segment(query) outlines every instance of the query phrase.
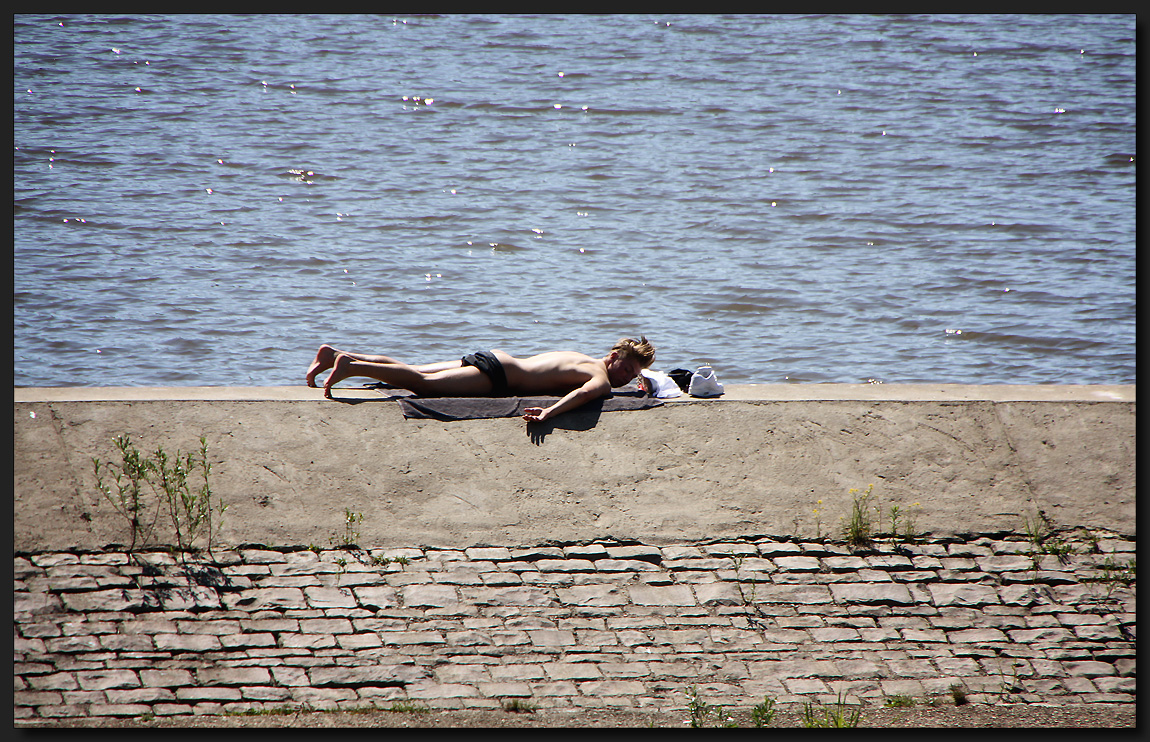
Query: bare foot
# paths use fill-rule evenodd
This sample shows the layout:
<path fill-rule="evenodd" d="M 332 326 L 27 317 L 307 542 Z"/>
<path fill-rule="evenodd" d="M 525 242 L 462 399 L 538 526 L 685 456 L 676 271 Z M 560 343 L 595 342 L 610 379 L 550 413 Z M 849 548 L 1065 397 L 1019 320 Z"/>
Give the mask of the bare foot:
<path fill-rule="evenodd" d="M 329 399 L 332 399 L 331 391 L 331 387 L 335 384 L 351 375 L 348 368 L 354 360 L 350 355 L 339 353 L 336 356 L 332 365 L 332 370 L 327 379 L 324 386 L 324 396 Z"/>
<path fill-rule="evenodd" d="M 339 352 L 330 345 L 325 344 L 320 346 L 315 358 L 309 367 L 306 374 L 306 382 L 309 387 L 316 388 L 317 386 L 315 379 L 318 374 L 327 369 L 332 367 L 335 359 Z"/>

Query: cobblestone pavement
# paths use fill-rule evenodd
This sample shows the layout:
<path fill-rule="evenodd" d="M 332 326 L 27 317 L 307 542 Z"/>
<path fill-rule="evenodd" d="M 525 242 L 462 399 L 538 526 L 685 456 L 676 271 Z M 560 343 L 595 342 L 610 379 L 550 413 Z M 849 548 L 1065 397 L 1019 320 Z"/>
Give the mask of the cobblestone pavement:
<path fill-rule="evenodd" d="M 15 555 L 15 721 L 22 727 L 74 719 L 157 718 L 265 711 L 287 707 L 342 709 L 422 707 L 439 710 L 499 710 L 515 700 L 541 710 L 561 709 L 661 711 L 684 708 L 691 685 L 708 703 L 745 709 L 769 697 L 781 704 L 838 699 L 875 706 L 894 696 L 949 699 L 957 687 L 973 705 L 1015 702 L 1063 705 L 1136 702 L 1134 540 L 1080 531 L 1068 539 L 1073 555 L 1036 554 L 1029 540 L 995 536 L 849 549 L 844 544 L 769 538 L 664 546 L 606 543 L 528 547 L 293 550 L 244 546 L 185 563 L 165 552 L 36 553 Z"/>

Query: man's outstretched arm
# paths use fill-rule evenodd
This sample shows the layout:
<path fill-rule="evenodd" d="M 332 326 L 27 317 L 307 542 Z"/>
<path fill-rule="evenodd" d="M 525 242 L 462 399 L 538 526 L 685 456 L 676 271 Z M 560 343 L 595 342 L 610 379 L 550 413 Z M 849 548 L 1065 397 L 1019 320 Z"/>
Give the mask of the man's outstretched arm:
<path fill-rule="evenodd" d="M 595 399 L 605 396 L 610 393 L 611 389 L 610 383 L 604 379 L 592 379 L 585 384 L 569 393 L 552 405 L 546 408 L 533 407 L 525 409 L 523 420 L 530 422 L 541 422 L 552 418 L 566 411 L 574 409 Z"/>

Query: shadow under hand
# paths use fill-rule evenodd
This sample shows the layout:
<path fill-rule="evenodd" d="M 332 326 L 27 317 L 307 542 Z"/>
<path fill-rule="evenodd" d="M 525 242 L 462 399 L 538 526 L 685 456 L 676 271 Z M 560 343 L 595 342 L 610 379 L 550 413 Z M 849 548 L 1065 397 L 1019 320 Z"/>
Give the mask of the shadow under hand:
<path fill-rule="evenodd" d="M 583 406 L 578 409 L 563 413 L 554 419 L 542 422 L 529 422 L 526 426 L 527 433 L 532 443 L 536 445 L 542 445 L 548 435 L 557 429 L 575 431 L 586 431 L 595 427 L 602 413 L 602 401 L 596 401 Z"/>

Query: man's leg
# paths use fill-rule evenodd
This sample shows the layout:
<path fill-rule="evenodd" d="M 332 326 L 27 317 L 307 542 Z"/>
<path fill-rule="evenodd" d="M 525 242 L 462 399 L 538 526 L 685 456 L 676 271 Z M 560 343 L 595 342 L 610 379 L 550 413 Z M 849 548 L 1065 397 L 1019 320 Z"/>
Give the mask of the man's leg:
<path fill-rule="evenodd" d="M 335 357 L 331 372 L 324 385 L 325 397 L 331 398 L 331 386 L 349 377 L 359 376 L 370 378 L 426 396 L 477 396 L 489 394 L 493 388 L 491 380 L 480 369 L 455 362 L 418 367 L 390 359 L 385 362 L 363 361 L 350 354 L 340 353 Z M 426 372 L 422 368 L 433 368 L 432 372 Z"/>
<path fill-rule="evenodd" d="M 308 386 L 314 388 L 318 386 L 315 381 L 316 376 L 334 365 L 335 359 L 340 354 L 346 355 L 355 360 L 373 363 L 406 365 L 390 357 L 374 354 L 361 354 L 338 350 L 324 343 L 318 350 L 315 358 L 306 373 L 306 382 Z M 462 367 L 462 361 L 450 361 L 446 362 L 415 366 L 419 371 L 429 374 L 439 371 Z"/>

